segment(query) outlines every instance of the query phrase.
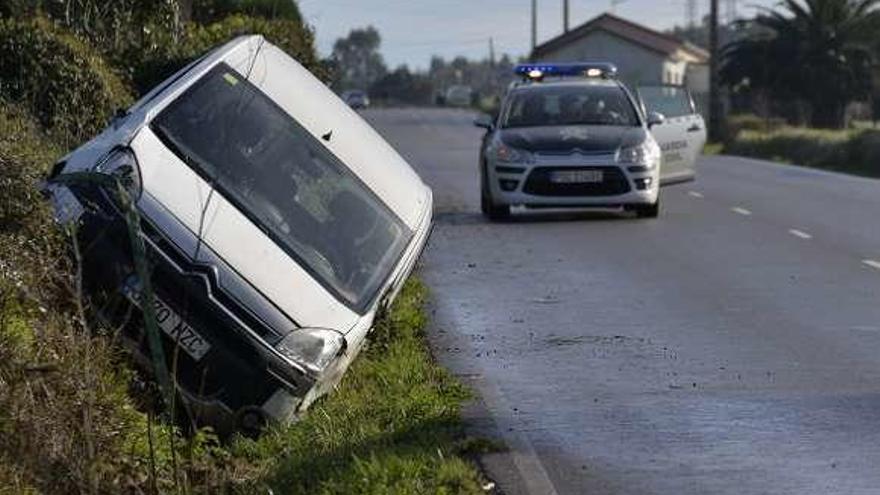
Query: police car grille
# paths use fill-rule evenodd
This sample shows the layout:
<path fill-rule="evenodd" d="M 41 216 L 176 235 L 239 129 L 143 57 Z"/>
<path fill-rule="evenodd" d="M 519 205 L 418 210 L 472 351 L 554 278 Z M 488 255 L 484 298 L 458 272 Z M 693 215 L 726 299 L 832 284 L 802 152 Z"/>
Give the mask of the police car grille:
<path fill-rule="evenodd" d="M 567 167 L 562 168 L 552 167 L 538 167 L 531 172 L 522 190 L 527 194 L 539 196 L 561 196 L 565 197 L 588 196 L 611 196 L 624 194 L 631 191 L 631 187 L 626 177 L 618 167 L 581 167 L 577 168 Z M 603 181 L 594 183 L 554 183 L 550 179 L 552 173 L 558 171 L 574 171 L 576 170 L 599 170 L 603 172 Z"/>

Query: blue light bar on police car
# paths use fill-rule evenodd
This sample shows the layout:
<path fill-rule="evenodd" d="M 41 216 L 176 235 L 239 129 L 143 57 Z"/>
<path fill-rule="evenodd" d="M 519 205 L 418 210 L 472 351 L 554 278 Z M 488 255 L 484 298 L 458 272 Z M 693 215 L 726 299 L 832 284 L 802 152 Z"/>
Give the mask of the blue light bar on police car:
<path fill-rule="evenodd" d="M 616 76 L 617 72 L 617 68 L 614 64 L 599 62 L 586 62 L 582 63 L 551 63 L 521 64 L 516 66 L 514 70 L 515 74 L 528 79 L 538 80 L 548 77 L 596 77 L 611 78 Z"/>

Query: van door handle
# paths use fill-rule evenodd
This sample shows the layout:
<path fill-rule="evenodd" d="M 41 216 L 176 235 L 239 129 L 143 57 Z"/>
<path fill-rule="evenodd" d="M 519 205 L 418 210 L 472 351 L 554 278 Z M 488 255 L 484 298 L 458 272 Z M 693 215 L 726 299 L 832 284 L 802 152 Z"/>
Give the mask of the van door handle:
<path fill-rule="evenodd" d="M 703 128 L 696 124 L 695 124 L 686 130 L 690 133 L 696 132 L 700 132 L 702 129 Z"/>

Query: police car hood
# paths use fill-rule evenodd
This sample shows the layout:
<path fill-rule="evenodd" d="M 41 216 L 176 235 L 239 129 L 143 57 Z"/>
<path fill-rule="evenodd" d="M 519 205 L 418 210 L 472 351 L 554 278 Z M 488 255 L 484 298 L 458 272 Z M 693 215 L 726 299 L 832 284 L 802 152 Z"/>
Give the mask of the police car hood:
<path fill-rule="evenodd" d="M 640 144 L 646 139 L 647 133 L 642 127 L 599 125 L 588 125 L 584 126 L 555 126 L 511 128 L 503 129 L 499 135 L 503 143 L 511 147 L 531 152 L 556 152 L 570 150 L 578 150 L 589 153 L 614 152 L 623 147 L 635 146 Z"/>

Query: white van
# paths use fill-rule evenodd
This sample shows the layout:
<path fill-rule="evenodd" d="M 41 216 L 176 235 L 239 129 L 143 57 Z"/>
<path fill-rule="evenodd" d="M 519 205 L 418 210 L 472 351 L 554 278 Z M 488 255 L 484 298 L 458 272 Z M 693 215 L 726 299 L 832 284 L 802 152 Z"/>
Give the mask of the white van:
<path fill-rule="evenodd" d="M 413 170 L 366 122 L 303 67 L 259 35 L 232 40 L 181 70 L 116 118 L 107 130 L 63 159 L 54 168 L 49 181 L 59 221 L 75 223 L 83 253 L 85 280 L 97 314 L 115 323 L 139 305 L 142 284 L 134 270 L 129 239 L 118 202 L 106 187 L 62 180 L 75 172 L 93 171 L 120 177 L 135 200 L 150 264 L 156 316 L 168 362 L 174 362 L 175 379 L 194 411 L 217 428 L 252 428 L 269 420 L 288 421 L 336 383 L 363 345 L 378 312 L 392 302 L 425 246 L 432 224 L 432 193 Z M 123 332 L 136 357 L 148 364 L 149 351 L 141 325 L 128 324 Z"/>

